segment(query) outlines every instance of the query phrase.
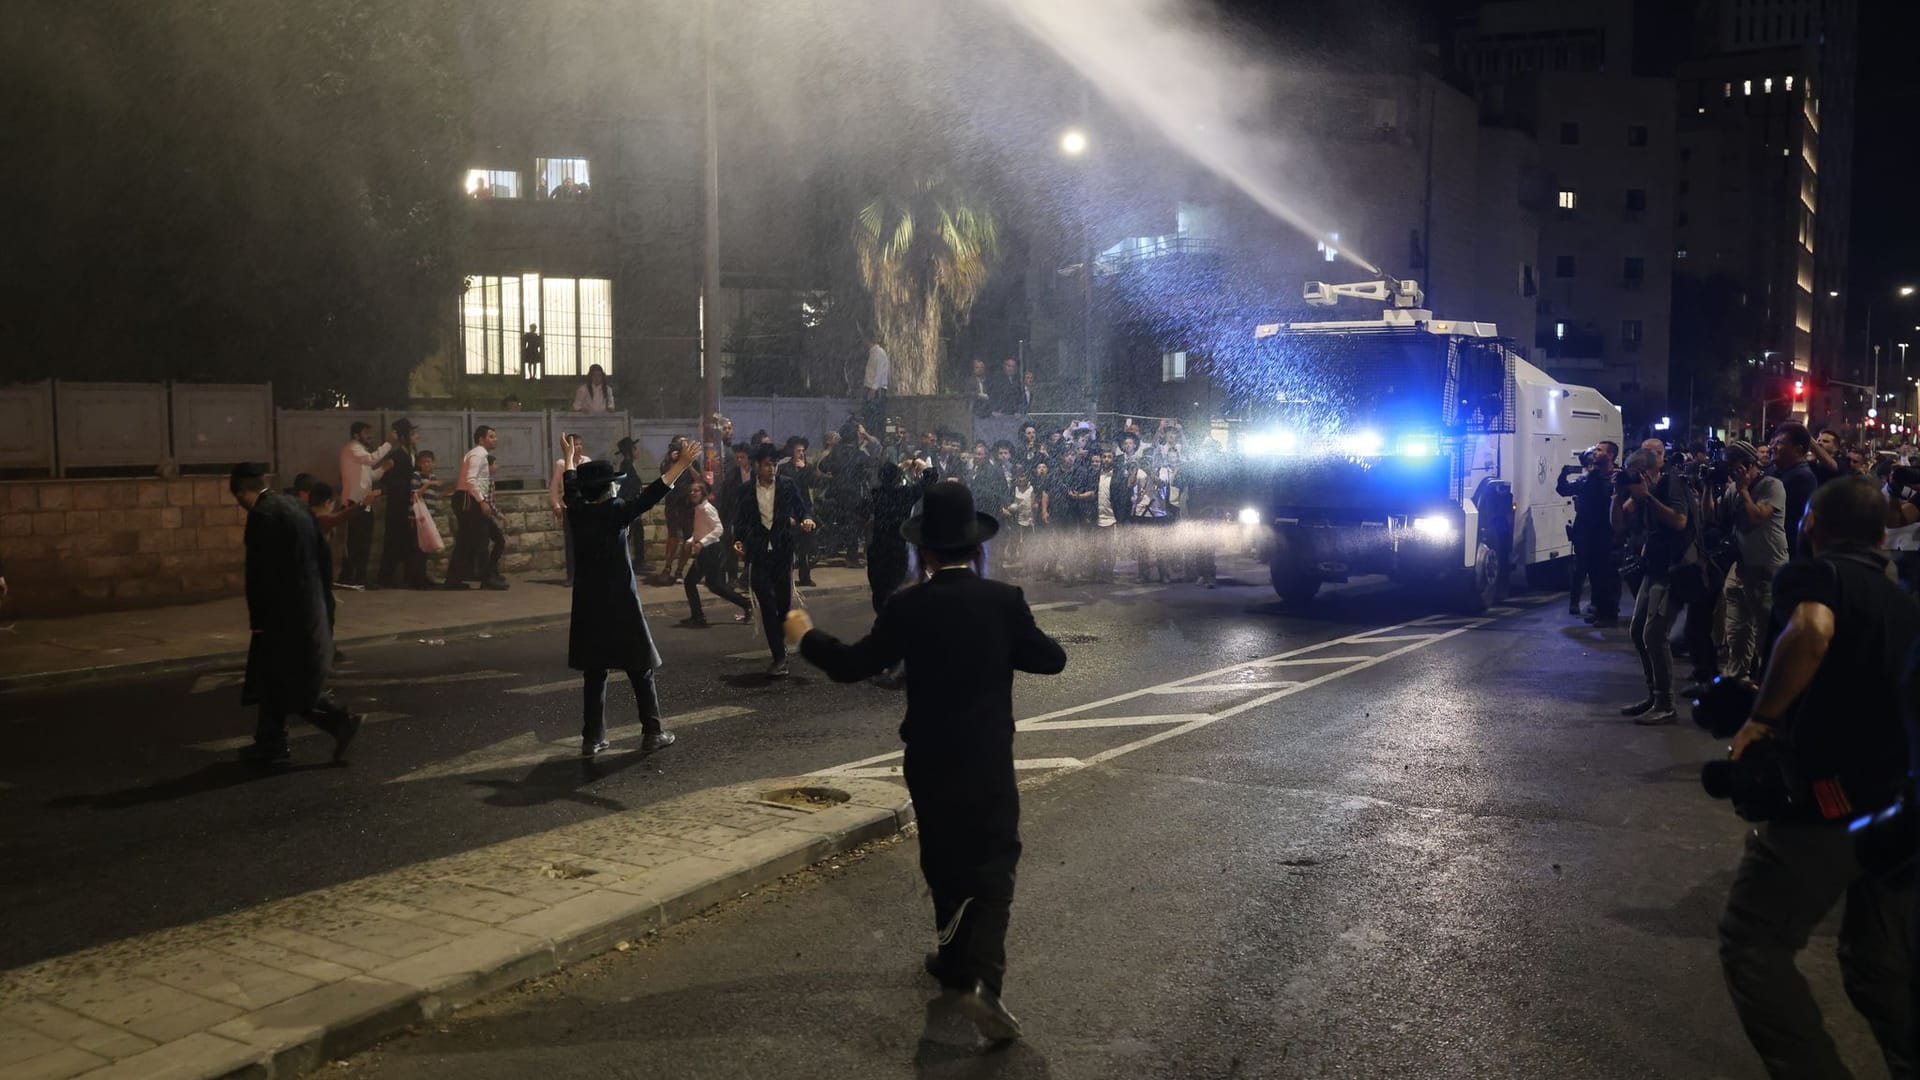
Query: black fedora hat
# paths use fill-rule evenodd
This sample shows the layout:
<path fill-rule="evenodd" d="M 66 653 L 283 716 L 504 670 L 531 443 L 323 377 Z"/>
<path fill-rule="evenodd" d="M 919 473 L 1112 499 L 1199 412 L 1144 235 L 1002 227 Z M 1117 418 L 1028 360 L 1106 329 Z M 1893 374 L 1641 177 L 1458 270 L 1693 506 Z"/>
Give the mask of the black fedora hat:
<path fill-rule="evenodd" d="M 989 541 L 998 531 L 998 521 L 990 515 L 976 511 L 973 495 L 964 483 L 956 479 L 946 479 L 934 483 L 924 494 L 921 511 L 904 522 L 900 530 L 903 538 L 912 544 L 937 551 L 965 548 Z"/>
<path fill-rule="evenodd" d="M 615 472 L 610 462 L 596 460 L 581 463 L 576 470 L 577 480 L 582 493 L 591 497 L 596 496 L 612 484 L 615 476 Z"/>

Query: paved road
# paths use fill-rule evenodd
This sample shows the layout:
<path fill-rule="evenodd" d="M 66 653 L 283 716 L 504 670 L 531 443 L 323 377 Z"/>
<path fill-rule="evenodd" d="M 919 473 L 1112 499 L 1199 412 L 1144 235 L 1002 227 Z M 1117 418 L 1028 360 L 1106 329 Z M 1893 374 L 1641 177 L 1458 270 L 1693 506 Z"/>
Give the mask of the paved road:
<path fill-rule="evenodd" d="M 785 775 L 866 759 L 883 775 L 895 750 L 900 695 L 870 686 L 836 686 L 801 666 L 778 684 L 764 679 L 764 643 L 733 624 L 702 632 L 674 629 L 680 607 L 650 612 L 670 665 L 661 676 L 663 705 L 684 742 L 651 759 L 625 754 L 586 768 L 578 760 L 578 676 L 564 668 L 564 627 L 432 644 L 415 641 L 353 651 L 337 682 L 343 697 L 374 715 L 346 769 L 327 766 L 329 742 L 311 732 L 295 743 L 296 769 L 264 775 L 233 760 L 251 730 L 252 715 L 237 704 L 238 672 L 183 674 L 0 695 L 0 910 L 0 968 L 223 912 L 714 785 Z M 1265 656 L 1384 619 L 1386 600 L 1365 592 L 1312 618 L 1281 617 L 1261 572 L 1248 568 L 1246 584 L 1209 592 L 1192 585 L 1035 590 L 1042 623 L 1066 636 L 1075 659 L 1069 677 L 1022 686 L 1020 709 L 1031 716 L 1193 674 L 1235 657 Z M 864 594 L 815 597 L 817 620 L 829 627 L 856 633 L 871 622 Z M 609 721 L 632 725 L 632 697 L 618 685 L 610 691 Z M 1075 745 L 1037 739 L 1034 757 L 1072 756 Z M 615 745 L 633 747 L 639 734 L 631 729 Z"/>
<path fill-rule="evenodd" d="M 380 1080 L 438 1077 L 1118 1077 L 1757 1077 L 1761 1072 L 1737 1030 L 1718 974 L 1712 930 L 1736 861 L 1741 825 L 1697 790 L 1696 766 L 1717 749 L 1693 728 L 1637 729 L 1610 708 L 1636 691 L 1635 665 L 1619 634 L 1571 628 L 1556 604 L 1529 606 L 1484 623 L 1434 619 L 1384 632 L 1388 602 L 1364 589 L 1331 596 L 1318 623 L 1280 617 L 1257 594 L 1144 597 L 1054 620 L 1103 639 L 1069 651 L 1073 679 L 1024 682 L 1022 717 L 1150 686 L 1154 692 L 1076 710 L 1039 724 L 1136 716 L 1139 724 L 1027 729 L 1019 753 L 1102 762 L 1053 772 L 1029 790 L 1008 994 L 1030 1037 L 1007 1051 L 983 1055 L 923 1010 L 933 991 L 916 966 L 930 935 L 909 839 L 789 882 L 662 936 L 392 1041 L 335 1073 Z M 1805 961 L 1859 1076 L 1882 1074 L 1838 986 L 1829 924 Z M 1250 654 L 1280 662 L 1239 667 Z"/>

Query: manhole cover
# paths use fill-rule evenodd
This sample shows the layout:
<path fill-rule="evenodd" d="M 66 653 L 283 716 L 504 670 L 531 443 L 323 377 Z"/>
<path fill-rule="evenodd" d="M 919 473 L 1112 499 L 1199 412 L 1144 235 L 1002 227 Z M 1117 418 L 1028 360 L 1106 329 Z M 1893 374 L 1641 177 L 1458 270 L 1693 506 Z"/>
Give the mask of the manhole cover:
<path fill-rule="evenodd" d="M 1084 644 L 1097 643 L 1100 639 L 1098 635 L 1079 633 L 1056 633 L 1051 636 L 1058 642 L 1062 644 Z"/>
<path fill-rule="evenodd" d="M 762 801 L 774 804 L 812 810 L 823 808 L 847 802 L 851 798 L 848 792 L 828 787 L 809 786 L 775 789 L 761 794 Z"/>

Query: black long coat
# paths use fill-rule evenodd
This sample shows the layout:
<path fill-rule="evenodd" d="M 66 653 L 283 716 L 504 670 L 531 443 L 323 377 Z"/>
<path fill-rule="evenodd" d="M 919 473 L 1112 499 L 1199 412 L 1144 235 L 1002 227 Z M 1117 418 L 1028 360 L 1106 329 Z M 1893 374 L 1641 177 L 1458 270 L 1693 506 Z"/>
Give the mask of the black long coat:
<path fill-rule="evenodd" d="M 245 590 L 251 636 L 242 699 L 288 716 L 311 712 L 322 695 L 333 657 L 333 640 L 328 618 L 327 555 L 311 511 L 290 497 L 271 491 L 262 494 L 248 515 L 245 527 Z"/>
<path fill-rule="evenodd" d="M 665 498 L 671 489 L 658 478 L 646 486 L 636 497 L 587 502 L 580 493 L 576 471 L 564 473 L 564 500 L 575 549 L 575 581 L 572 594 L 568 663 L 573 670 L 653 670 L 662 665 L 645 620 L 634 579 L 628 529 L 637 518 Z"/>
<path fill-rule="evenodd" d="M 851 682 L 870 677 L 906 661 L 907 712 L 899 733 L 911 752 L 930 752 L 962 768 L 1003 758 L 1010 764 L 1014 727 L 1012 689 L 1015 671 L 1053 675 L 1063 670 L 1067 658 L 1060 644 L 1039 629 L 1019 587 L 978 577 L 969 570 L 942 570 L 924 583 L 894 593 L 866 637 L 849 645 L 818 629 L 809 632 L 801 641 L 801 654 L 837 682 Z"/>

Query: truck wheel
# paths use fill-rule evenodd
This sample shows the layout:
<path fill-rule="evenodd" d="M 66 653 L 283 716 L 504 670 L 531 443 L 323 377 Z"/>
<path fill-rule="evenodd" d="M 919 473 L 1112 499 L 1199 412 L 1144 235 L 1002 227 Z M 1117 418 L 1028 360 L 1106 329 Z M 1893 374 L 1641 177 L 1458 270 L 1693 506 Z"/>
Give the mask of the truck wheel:
<path fill-rule="evenodd" d="M 1288 606 L 1301 606 L 1310 602 L 1316 595 L 1321 582 L 1316 568 L 1301 565 L 1287 556 L 1284 545 L 1277 545 L 1270 563 L 1270 576 L 1274 591 Z"/>
<path fill-rule="evenodd" d="M 1475 565 L 1460 578 L 1460 584 L 1457 588 L 1458 606 L 1463 613 L 1476 614 L 1501 602 L 1506 596 L 1508 574 L 1503 562 L 1490 546 L 1483 542 L 1477 546 Z"/>

